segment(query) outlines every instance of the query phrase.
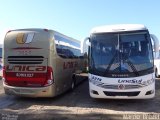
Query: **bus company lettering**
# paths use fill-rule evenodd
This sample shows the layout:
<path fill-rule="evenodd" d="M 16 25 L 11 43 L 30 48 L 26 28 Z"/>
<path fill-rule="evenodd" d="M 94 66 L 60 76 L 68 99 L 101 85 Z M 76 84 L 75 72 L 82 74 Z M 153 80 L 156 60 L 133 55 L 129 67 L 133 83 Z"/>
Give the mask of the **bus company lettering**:
<path fill-rule="evenodd" d="M 118 83 L 134 83 L 141 84 L 142 83 L 142 79 L 138 80 L 134 79 L 130 80 L 120 80 L 119 78 Z"/>
<path fill-rule="evenodd" d="M 20 72 L 25 71 L 46 71 L 47 69 L 47 67 L 45 66 L 28 66 L 24 65 L 26 66 L 22 65 L 17 65 L 13 66 L 7 65 L 6 67 L 6 71 L 12 72 L 17 71 L 22 71 Z"/>
<path fill-rule="evenodd" d="M 91 79 L 94 81 L 102 81 L 102 79 L 98 77 L 94 76 L 93 75 Z"/>
<path fill-rule="evenodd" d="M 63 67 L 63 69 L 67 69 L 74 68 L 78 66 L 78 62 L 76 61 L 70 62 L 72 61 L 68 62 L 64 62 Z"/>

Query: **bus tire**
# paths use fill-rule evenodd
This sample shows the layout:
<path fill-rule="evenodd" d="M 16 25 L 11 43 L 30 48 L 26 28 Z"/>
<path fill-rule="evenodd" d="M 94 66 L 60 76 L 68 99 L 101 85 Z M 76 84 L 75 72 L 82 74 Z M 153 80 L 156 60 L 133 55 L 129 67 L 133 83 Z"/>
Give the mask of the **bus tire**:
<path fill-rule="evenodd" d="M 74 74 L 72 77 L 71 88 L 71 90 L 74 90 L 76 85 L 76 78 Z"/>
<path fill-rule="evenodd" d="M 158 71 L 156 67 L 155 72 L 155 77 L 158 78 L 159 78 Z"/>

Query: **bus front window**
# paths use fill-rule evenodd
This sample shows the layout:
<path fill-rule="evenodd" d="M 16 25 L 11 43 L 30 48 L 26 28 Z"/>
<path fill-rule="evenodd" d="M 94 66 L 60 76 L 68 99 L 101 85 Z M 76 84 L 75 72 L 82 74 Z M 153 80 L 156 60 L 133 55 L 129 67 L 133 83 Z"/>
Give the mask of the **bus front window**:
<path fill-rule="evenodd" d="M 91 71 L 95 72 L 98 71 L 101 73 L 104 73 L 108 67 L 109 68 L 110 68 L 111 63 L 112 64 L 116 64 L 115 65 L 117 64 L 119 60 L 118 61 L 119 57 L 119 54 L 117 54 L 118 48 L 119 50 L 118 41 L 118 36 L 115 34 L 99 34 L 95 35 L 92 35 L 91 40 L 92 44 L 91 42 L 91 66 L 90 64 Z M 112 70 L 115 68 L 111 68 L 110 70 Z M 116 56 L 116 60 L 115 58 Z"/>
<path fill-rule="evenodd" d="M 91 49 L 90 72 L 99 75 L 103 76 L 107 76 L 113 74 L 128 74 L 129 77 L 129 74 L 136 76 L 141 72 L 144 74 L 148 72 L 144 70 L 152 69 L 153 67 L 153 58 L 149 35 L 147 32 L 143 33 L 118 33 L 110 34 L 106 33 L 100 34 L 94 34 L 91 36 L 91 40 L 92 44 Z"/>

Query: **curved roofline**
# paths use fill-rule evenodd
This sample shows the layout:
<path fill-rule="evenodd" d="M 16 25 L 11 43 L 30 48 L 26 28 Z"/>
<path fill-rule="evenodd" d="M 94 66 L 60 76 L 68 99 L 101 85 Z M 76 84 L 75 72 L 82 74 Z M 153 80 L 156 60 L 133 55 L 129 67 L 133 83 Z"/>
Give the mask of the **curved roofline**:
<path fill-rule="evenodd" d="M 62 33 L 52 29 L 42 28 L 22 28 L 24 29 L 20 29 L 8 30 L 11 31 L 19 31 L 23 30 L 21 31 L 25 30 L 38 31 L 46 31 L 44 30 L 55 33 L 62 36 L 67 38 L 74 42 L 76 42 L 80 44 L 81 41 L 66 35 Z"/>
<path fill-rule="evenodd" d="M 90 33 L 104 33 L 107 32 L 105 33 L 110 32 L 117 32 L 130 31 L 143 30 L 147 30 L 147 29 L 144 25 L 140 24 L 118 24 L 114 25 L 109 25 L 99 26 L 92 29 Z"/>

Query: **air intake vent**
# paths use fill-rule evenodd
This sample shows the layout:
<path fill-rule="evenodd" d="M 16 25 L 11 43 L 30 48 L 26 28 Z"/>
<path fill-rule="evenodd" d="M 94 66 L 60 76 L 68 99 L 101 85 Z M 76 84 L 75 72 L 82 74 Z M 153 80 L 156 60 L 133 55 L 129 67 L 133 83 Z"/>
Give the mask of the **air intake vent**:
<path fill-rule="evenodd" d="M 44 57 L 42 56 L 8 56 L 8 62 L 11 64 L 42 64 L 42 63 L 44 59 Z"/>
<path fill-rule="evenodd" d="M 138 96 L 140 92 L 140 91 L 126 92 L 114 92 L 104 91 L 104 94 L 107 96 L 127 96 L 131 97 L 134 96 Z"/>

